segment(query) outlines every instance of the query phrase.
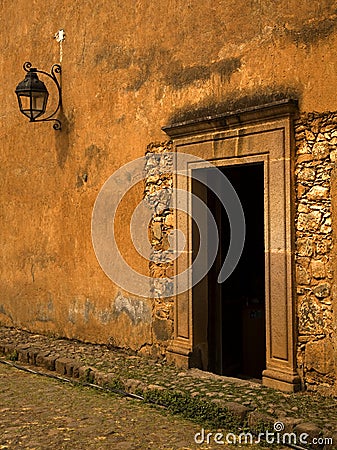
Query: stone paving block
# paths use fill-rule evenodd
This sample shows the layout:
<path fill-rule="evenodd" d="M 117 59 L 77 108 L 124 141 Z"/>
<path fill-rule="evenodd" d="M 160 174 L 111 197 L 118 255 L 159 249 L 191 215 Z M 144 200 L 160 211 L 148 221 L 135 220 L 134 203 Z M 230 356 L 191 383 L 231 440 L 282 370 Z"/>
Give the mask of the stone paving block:
<path fill-rule="evenodd" d="M 236 420 L 237 420 L 241 423 L 243 423 L 247 418 L 248 414 L 250 411 L 250 409 L 239 403 L 233 402 L 226 402 L 225 405 L 229 411 L 230 412 L 232 413 Z"/>
<path fill-rule="evenodd" d="M 62 358 L 57 358 L 55 361 L 55 371 L 61 375 L 65 375 L 72 376 L 73 368 L 72 363 L 73 365 L 73 360 L 72 360 L 68 358 L 64 358 L 60 357 Z"/>
<path fill-rule="evenodd" d="M 128 393 L 136 393 L 137 390 L 143 390 L 145 386 L 144 385 L 140 380 L 132 379 L 130 378 L 125 381 L 125 388 Z"/>
<path fill-rule="evenodd" d="M 148 389 L 164 390 L 163 386 L 167 386 L 177 392 L 190 392 L 191 397 L 199 397 L 206 402 L 220 401 L 232 412 L 237 424 L 247 421 L 252 431 L 261 431 L 262 426 L 272 432 L 274 423 L 278 421 L 284 423 L 284 432 L 292 433 L 295 428 L 304 423 L 316 423 L 316 429 L 308 431 L 322 432 L 322 436 L 330 437 L 336 428 L 336 418 L 334 404 L 331 398 L 322 399 L 319 407 L 316 399 L 303 393 L 303 401 L 307 409 L 295 408 L 291 395 L 288 403 L 282 395 L 275 393 L 254 383 L 215 375 L 193 369 L 180 372 L 174 367 L 163 365 L 163 371 L 160 370 L 161 364 L 154 364 L 152 360 L 138 358 L 131 361 L 130 355 L 102 346 L 81 343 L 65 340 L 54 340 L 44 336 L 34 335 L 18 330 L 0 328 L 0 350 L 7 354 L 5 358 L 14 360 L 19 354 L 18 350 L 24 351 L 28 350 L 29 364 L 41 366 L 54 371 L 56 359 L 64 360 L 64 364 L 61 373 L 68 376 L 71 372 L 73 377 L 100 385 L 106 383 L 131 393 L 140 394 Z M 298 395 L 295 404 L 301 406 L 302 396 Z M 79 355 L 88 362 L 82 363 L 75 359 Z M 324 432 L 318 427 L 324 418 Z M 308 400 L 313 401 L 307 414 Z M 101 368 L 101 361 L 105 361 L 105 369 Z M 216 396 L 212 397 L 207 394 L 217 392 Z M 66 355 L 75 355 L 73 360 Z M 330 445 L 325 450 L 335 448 Z M 130 370 L 125 369 L 130 365 Z M 298 416 L 301 409 L 301 417 Z"/>
<path fill-rule="evenodd" d="M 5 355 L 9 355 L 9 356 L 13 354 L 16 350 L 16 346 L 13 344 L 5 343 L 4 346 L 4 353 Z"/>
<path fill-rule="evenodd" d="M 297 435 L 306 434 L 308 434 L 308 442 L 310 442 L 313 438 L 317 438 L 321 436 L 321 429 L 316 425 L 310 422 L 304 422 L 295 426 L 294 431 L 295 431 Z"/>
<path fill-rule="evenodd" d="M 284 417 L 282 417 L 282 418 L 278 420 L 278 422 L 282 422 L 284 426 L 284 432 L 289 433 L 293 432 L 295 427 L 304 421 L 303 420 L 302 418 Z"/>
<path fill-rule="evenodd" d="M 18 361 L 24 363 L 28 363 L 29 361 L 29 350 L 23 349 L 18 348 Z"/>
<path fill-rule="evenodd" d="M 35 359 L 35 364 L 38 366 L 43 367 L 44 365 L 44 358 L 50 355 L 50 353 L 45 351 L 39 351 L 36 356 Z"/>
<path fill-rule="evenodd" d="M 77 363 L 74 359 L 66 358 L 65 365 L 65 375 L 71 377 L 73 377 L 74 368 L 77 364 Z"/>
<path fill-rule="evenodd" d="M 77 362 L 75 362 L 73 366 L 73 370 L 72 377 L 75 378 L 79 378 L 79 370 L 81 366 L 81 364 Z"/>
<path fill-rule="evenodd" d="M 46 369 L 51 371 L 55 371 L 55 362 L 57 358 L 57 357 L 55 354 L 54 356 L 50 355 L 51 356 L 43 356 L 42 359 L 42 366 Z"/>
<path fill-rule="evenodd" d="M 153 390 L 162 391 L 166 390 L 166 388 L 160 385 L 154 384 L 150 384 L 147 386 L 147 390 Z"/>
<path fill-rule="evenodd" d="M 277 420 L 273 417 L 259 411 L 253 411 L 248 414 L 248 426 L 254 430 L 261 431 L 260 428 L 262 425 L 271 432 L 274 431 L 274 424 Z"/>
<path fill-rule="evenodd" d="M 28 360 L 29 364 L 34 365 L 36 365 L 36 358 L 39 352 L 39 350 L 34 348 L 30 348 L 28 351 Z"/>
<path fill-rule="evenodd" d="M 80 367 L 79 367 L 78 371 L 79 375 L 79 378 L 83 381 L 89 381 L 88 378 L 93 375 L 91 375 L 89 374 L 93 372 L 93 368 L 89 366 L 84 365 Z"/>
<path fill-rule="evenodd" d="M 94 371 L 93 374 L 93 383 L 98 385 L 99 386 L 105 386 L 107 383 L 108 385 L 108 377 L 106 373 L 99 371 Z"/>

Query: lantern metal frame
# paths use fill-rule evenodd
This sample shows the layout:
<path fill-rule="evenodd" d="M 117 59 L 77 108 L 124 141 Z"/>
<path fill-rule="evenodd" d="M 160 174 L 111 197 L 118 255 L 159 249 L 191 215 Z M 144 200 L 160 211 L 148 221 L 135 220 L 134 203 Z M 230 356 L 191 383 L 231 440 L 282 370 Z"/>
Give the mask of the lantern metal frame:
<path fill-rule="evenodd" d="M 33 68 L 31 62 L 24 62 L 23 69 L 28 73 L 40 73 L 50 78 L 55 83 L 58 93 L 58 103 L 56 109 L 50 114 L 46 118 L 36 119 L 31 116 L 29 118 L 30 122 L 42 122 L 53 121 L 55 122 L 53 126 L 54 130 L 61 130 L 62 124 L 60 120 L 54 117 L 60 109 L 62 105 L 62 95 L 60 82 L 57 77 L 57 73 L 60 78 L 61 70 L 61 66 L 58 64 L 54 64 L 51 68 L 50 73 L 36 68 Z M 21 112 L 28 117 L 27 114 L 23 113 L 21 101 L 20 96 L 20 86 L 20 82 L 15 91 L 17 95 Z M 43 104 L 43 111 L 37 116 L 39 117 L 44 114 L 45 114 L 46 110 L 47 102 L 49 94 L 47 88 L 44 92 L 48 93 L 47 94 Z M 41 82 L 39 83 L 44 86 L 45 85 Z M 29 90 L 26 91 L 29 92 Z"/>

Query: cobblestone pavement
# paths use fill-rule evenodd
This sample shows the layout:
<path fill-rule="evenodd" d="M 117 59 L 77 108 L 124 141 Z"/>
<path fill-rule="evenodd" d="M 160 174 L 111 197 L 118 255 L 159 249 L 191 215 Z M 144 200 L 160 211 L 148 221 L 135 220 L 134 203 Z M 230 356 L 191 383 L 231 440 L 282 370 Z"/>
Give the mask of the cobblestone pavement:
<path fill-rule="evenodd" d="M 306 393 L 286 394 L 264 387 L 260 384 L 247 381 L 217 376 L 194 369 L 182 371 L 161 362 L 157 362 L 101 345 L 88 344 L 64 339 L 56 339 L 11 328 L 0 327 L 0 354 L 20 364 L 31 364 L 65 377 L 73 377 L 102 386 L 106 386 L 142 396 L 145 400 L 167 405 L 169 411 L 178 412 L 190 418 L 198 419 L 199 423 L 206 428 L 215 430 L 218 428 L 233 431 L 248 430 L 256 433 L 262 429 L 273 430 L 275 422 L 281 422 L 285 432 L 307 433 L 310 439 L 315 436 L 323 439 L 320 446 L 313 446 L 309 448 L 337 448 L 337 399 L 332 397 L 324 397 L 314 393 Z M 333 438 L 334 444 L 328 446 L 326 438 Z M 158 446 L 145 448 L 171 448 Z M 199 424 L 192 430 L 200 430 Z M 144 448 L 142 447 L 122 447 L 117 448 Z M 115 448 L 102 446 L 92 448 Z"/>
<path fill-rule="evenodd" d="M 0 365 L 0 449 L 60 450 L 65 449 L 77 450 L 88 449 L 126 449 L 130 450 L 141 449 L 193 449 L 194 436 L 201 428 L 191 422 L 162 413 L 136 401 L 82 387 L 78 388 L 17 370 L 11 367 Z"/>

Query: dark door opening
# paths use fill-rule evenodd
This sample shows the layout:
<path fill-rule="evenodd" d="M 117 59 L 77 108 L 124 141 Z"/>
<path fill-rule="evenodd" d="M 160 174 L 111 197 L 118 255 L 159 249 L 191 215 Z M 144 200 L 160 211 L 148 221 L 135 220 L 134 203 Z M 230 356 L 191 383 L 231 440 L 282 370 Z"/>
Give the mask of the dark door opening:
<path fill-rule="evenodd" d="M 262 378 L 262 372 L 265 368 L 266 359 L 265 290 L 264 218 L 264 172 L 263 163 L 234 166 L 228 166 L 219 168 L 229 180 L 239 196 L 244 212 L 246 224 L 246 233 L 244 249 L 238 265 L 228 279 L 222 284 L 217 283 L 217 278 L 228 250 L 230 235 L 230 228 L 226 211 L 214 193 L 208 190 L 206 196 L 208 205 L 217 223 L 220 241 L 217 257 L 208 275 L 208 370 L 217 374 L 237 377 Z"/>

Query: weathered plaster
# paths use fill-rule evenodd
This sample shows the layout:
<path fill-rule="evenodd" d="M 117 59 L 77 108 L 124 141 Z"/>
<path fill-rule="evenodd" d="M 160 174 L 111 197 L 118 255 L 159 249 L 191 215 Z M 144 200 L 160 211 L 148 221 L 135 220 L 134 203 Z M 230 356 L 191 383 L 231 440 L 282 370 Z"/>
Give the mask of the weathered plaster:
<path fill-rule="evenodd" d="M 0 57 L 1 91 L 0 152 L 0 185 L 2 200 L 0 208 L 1 245 L 0 260 L 1 304 L 0 321 L 6 324 L 96 342 L 114 341 L 118 345 L 145 349 L 157 339 L 169 338 L 169 329 L 163 331 L 163 322 L 133 322 L 126 311 L 122 311 L 114 323 L 111 315 L 120 291 L 102 271 L 96 259 L 91 242 L 91 213 L 99 190 L 109 176 L 125 163 L 143 155 L 149 142 L 162 142 L 166 137 L 161 128 L 178 118 L 182 120 L 221 113 L 266 100 L 276 100 L 282 93 L 298 97 L 301 111 L 337 111 L 335 50 L 337 41 L 335 4 L 329 0 L 275 2 L 270 0 L 248 2 L 244 0 L 206 0 L 202 2 L 158 1 L 61 1 L 55 9 L 47 1 L 35 0 L 33 5 L 24 1 L 3 0 L 1 4 L 0 31 L 2 50 Z M 60 27 L 67 33 L 63 46 L 62 73 L 63 107 L 60 116 L 63 126 L 62 132 L 56 133 L 48 123 L 31 124 L 19 113 L 14 95 L 15 86 L 23 77 L 22 64 L 27 60 L 46 71 L 61 58 L 59 45 L 53 37 Z M 332 283 L 326 280 L 329 270 L 325 258 L 332 241 L 327 237 L 302 245 L 303 257 L 312 257 L 316 266 L 303 264 L 301 275 L 305 282 L 313 269 L 312 278 L 321 284 Z M 142 188 L 134 191 L 121 207 L 121 218 L 118 222 L 119 242 L 127 258 L 144 272 L 148 271 L 148 262 L 140 261 L 132 250 L 125 223 L 142 196 Z M 161 304 L 158 296 L 154 303 L 144 300 L 158 320 L 172 320 L 172 307 L 169 302 Z M 319 165 L 301 168 L 302 180 L 298 185 L 299 192 L 305 193 L 311 189 L 310 178 L 318 176 Z M 315 234 L 322 219 L 321 230 L 329 231 L 331 225 L 322 212 L 313 209 L 310 224 Z M 312 148 L 313 161 L 320 162 L 327 151 L 325 140 L 321 142 L 317 136 Z M 328 297 L 321 296 L 328 290 L 312 293 L 315 304 L 326 305 L 322 321 L 328 323 Z M 153 227 L 153 237 L 161 243 L 161 232 L 171 227 L 161 220 Z M 309 195 L 323 202 L 326 191 L 314 189 Z M 170 267 L 158 267 L 154 260 L 150 271 L 163 271 L 170 278 Z M 154 284 L 158 293 L 169 283 L 158 278 Z M 299 151 L 303 158 L 307 157 L 306 145 L 310 145 L 310 135 Z M 51 103 L 55 100 L 55 90 L 47 80 Z M 331 163 L 337 152 L 331 146 L 331 139 L 329 145 Z M 80 314 L 73 313 L 76 298 Z M 316 133 L 313 121 L 310 133 Z M 305 217 L 301 215 L 300 223 L 305 224 Z"/>

